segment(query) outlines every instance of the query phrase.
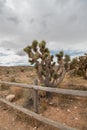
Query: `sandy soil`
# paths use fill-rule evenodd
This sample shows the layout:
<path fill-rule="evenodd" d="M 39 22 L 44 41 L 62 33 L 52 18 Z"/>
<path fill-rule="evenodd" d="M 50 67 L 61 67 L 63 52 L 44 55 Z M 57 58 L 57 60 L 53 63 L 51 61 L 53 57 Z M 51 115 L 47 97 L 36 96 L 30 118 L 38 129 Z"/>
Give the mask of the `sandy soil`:
<path fill-rule="evenodd" d="M 50 119 L 52 119 L 52 120 L 60 122 L 73 127 L 75 128 L 79 128 L 81 130 L 87 130 L 87 104 L 85 104 L 85 101 L 77 100 L 76 101 L 72 101 L 72 103 L 68 104 L 66 105 L 68 106 L 63 107 L 65 106 L 59 107 L 61 106 L 55 107 L 54 108 L 52 104 L 43 114 L 44 115 Z M 64 104 L 66 104 L 65 102 Z M 63 105 L 62 103 L 61 105 Z"/>
<path fill-rule="evenodd" d="M 9 110 L 10 109 L 6 109 L 0 105 L 0 130 L 34 130 L 34 128 L 26 123 L 27 122 L 21 122 L 20 120 L 16 120 L 16 115 L 11 112 L 11 114 Z"/>
<path fill-rule="evenodd" d="M 54 95 L 52 99 L 49 103 L 44 106 L 42 106 L 46 108 L 40 113 L 44 116 L 55 121 L 61 122 L 73 127 L 78 128 L 81 130 L 87 130 L 87 99 L 85 98 L 78 97 L 74 98 L 70 98 L 69 100 L 65 100 L 65 97 L 62 97 L 62 100 L 61 99 L 61 97 Z M 33 125 L 33 126 L 26 121 L 23 121 L 19 119 L 17 119 L 17 116 L 14 111 L 10 111 L 10 109 L 5 108 L 1 103 L 0 105 L 0 130 L 35 130 L 50 130 L 52 129 L 48 129 L 47 126 L 42 126 L 42 125 L 37 128 Z M 26 67 L 12 67 L 8 68 L 0 67 L 0 80 L 10 81 L 14 80 L 15 82 L 19 82 L 33 84 L 34 81 L 33 81 L 35 77 L 37 77 L 35 70 L 34 70 L 30 67 L 24 68 Z M 65 84 L 70 83 L 85 85 L 87 84 L 87 81 L 82 78 L 78 77 L 75 78 L 73 77 L 66 76 L 66 77 L 61 85 L 62 88 L 67 87 Z M 10 93 L 10 89 L 8 90 L 2 90 L 0 91 L 0 95 L 2 95 L 4 97 Z M 15 101 L 15 102 L 21 105 L 22 104 L 22 100 L 21 99 L 17 101 Z M 79 88 L 74 88 L 77 89 Z M 61 102 L 59 101 L 61 100 Z M 64 98 L 64 101 L 63 99 Z"/>

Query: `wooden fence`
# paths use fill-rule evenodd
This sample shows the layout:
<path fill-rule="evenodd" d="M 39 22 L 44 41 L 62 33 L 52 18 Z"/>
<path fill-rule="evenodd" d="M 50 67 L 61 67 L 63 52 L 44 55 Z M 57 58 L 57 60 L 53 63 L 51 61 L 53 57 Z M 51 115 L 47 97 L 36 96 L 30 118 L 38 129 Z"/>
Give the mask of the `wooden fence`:
<path fill-rule="evenodd" d="M 33 89 L 33 93 L 34 105 L 34 112 L 31 111 L 20 106 L 16 105 L 13 104 L 2 98 L 0 98 L 0 101 L 14 108 L 15 109 L 16 109 L 36 119 L 42 122 L 55 127 L 56 128 L 60 129 L 61 130 L 78 130 L 75 128 L 73 128 L 64 124 L 59 123 L 44 117 L 39 114 L 37 113 L 39 113 L 38 108 L 38 90 L 40 90 L 53 93 L 61 94 L 65 94 L 69 95 L 78 96 L 87 97 L 87 91 L 74 90 L 66 89 L 54 88 L 46 87 L 38 86 L 38 84 L 37 80 L 35 80 L 34 85 L 27 84 L 17 83 L 12 82 L 0 81 L 0 84 L 5 84 L 11 86 L 15 86 L 29 89 Z"/>

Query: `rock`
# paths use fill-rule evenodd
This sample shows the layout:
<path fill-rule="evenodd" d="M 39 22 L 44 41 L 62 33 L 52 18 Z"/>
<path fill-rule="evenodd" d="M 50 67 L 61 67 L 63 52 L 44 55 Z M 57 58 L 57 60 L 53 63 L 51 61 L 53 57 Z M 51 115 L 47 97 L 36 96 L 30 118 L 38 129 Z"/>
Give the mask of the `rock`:
<path fill-rule="evenodd" d="M 6 95 L 6 99 L 11 102 L 15 99 L 15 95 L 11 94 L 7 96 Z"/>
<path fill-rule="evenodd" d="M 58 107 L 56 110 L 59 111 Z"/>
<path fill-rule="evenodd" d="M 75 119 L 76 120 L 78 120 L 77 116 Z"/>
<path fill-rule="evenodd" d="M 50 101 L 49 105 L 53 105 L 52 101 L 51 103 Z"/>
<path fill-rule="evenodd" d="M 38 127 L 34 127 L 33 130 L 36 130 L 37 128 Z"/>
<path fill-rule="evenodd" d="M 71 112 L 69 108 L 67 111 L 67 112 Z"/>
<path fill-rule="evenodd" d="M 75 106 L 74 109 L 77 109 L 77 106 Z"/>

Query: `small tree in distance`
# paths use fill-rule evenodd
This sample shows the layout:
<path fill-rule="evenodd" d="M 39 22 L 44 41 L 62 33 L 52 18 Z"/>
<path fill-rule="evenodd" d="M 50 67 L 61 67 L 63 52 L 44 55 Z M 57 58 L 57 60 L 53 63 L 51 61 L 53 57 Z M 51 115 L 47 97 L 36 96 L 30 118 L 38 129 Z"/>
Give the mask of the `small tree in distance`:
<path fill-rule="evenodd" d="M 60 51 L 57 55 L 56 53 L 57 63 L 53 60 L 54 58 L 53 54 L 52 56 L 49 50 L 46 46 L 46 42 L 45 41 L 41 41 L 39 44 L 38 41 L 35 40 L 33 41 L 31 46 L 26 46 L 28 47 L 24 48 L 24 50 L 28 55 L 29 59 L 29 63 L 30 61 L 31 65 L 34 65 L 37 71 L 38 76 L 40 80 L 44 83 L 45 86 L 50 87 L 57 87 L 62 81 L 63 80 L 66 73 L 69 69 L 69 65 L 70 57 L 69 55 L 64 55 L 63 51 Z"/>

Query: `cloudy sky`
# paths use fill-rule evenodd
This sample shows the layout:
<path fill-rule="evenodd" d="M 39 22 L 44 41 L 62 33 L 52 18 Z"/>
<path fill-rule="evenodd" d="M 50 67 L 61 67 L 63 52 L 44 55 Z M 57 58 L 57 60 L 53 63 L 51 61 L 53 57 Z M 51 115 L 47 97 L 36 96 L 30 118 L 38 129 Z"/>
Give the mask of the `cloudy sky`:
<path fill-rule="evenodd" d="M 39 41 L 44 40 L 46 41 L 49 48 L 53 53 L 57 52 L 59 50 L 64 50 L 73 56 L 82 54 L 87 51 L 87 0 L 0 0 L 0 65 L 24 65 L 28 64 L 28 57 L 23 52 L 23 48 L 30 44 L 35 39 Z"/>

